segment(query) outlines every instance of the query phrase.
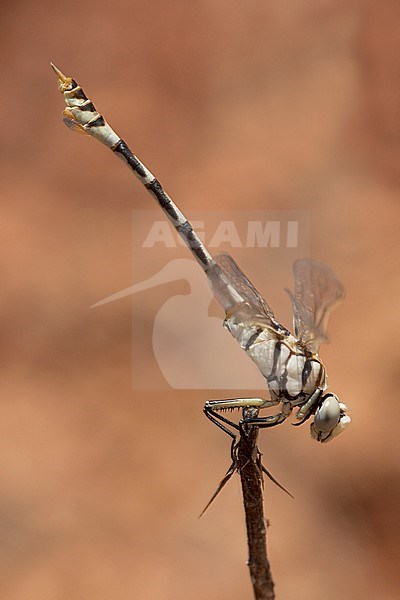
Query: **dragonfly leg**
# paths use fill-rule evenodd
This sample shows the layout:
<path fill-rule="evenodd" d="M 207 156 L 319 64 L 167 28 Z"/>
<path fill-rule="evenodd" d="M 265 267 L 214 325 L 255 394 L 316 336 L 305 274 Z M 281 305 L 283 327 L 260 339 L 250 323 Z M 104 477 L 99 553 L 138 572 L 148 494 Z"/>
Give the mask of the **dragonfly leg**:
<path fill-rule="evenodd" d="M 219 407 L 223 404 L 236 408 L 238 403 L 246 404 L 247 400 L 257 401 L 263 404 L 263 407 L 268 406 L 276 405 L 278 402 L 267 402 L 261 399 L 251 399 L 235 399 L 216 401 L 207 401 L 204 407 L 204 412 L 208 419 L 228 435 L 232 438 L 231 449 L 231 456 L 232 462 L 225 475 L 219 484 L 216 490 L 207 504 L 199 516 L 202 516 L 232 476 L 238 469 L 238 458 L 237 454 L 238 450 L 237 435 L 224 425 L 228 425 L 238 431 L 243 432 L 243 425 L 252 422 L 250 419 L 242 419 L 238 425 L 215 411 L 212 407 L 218 406 Z M 293 497 L 272 475 L 264 466 L 261 461 L 261 455 L 258 450 L 258 459 L 262 472 L 266 474 L 273 482 L 290 496 Z M 255 417 L 254 420 L 258 426 L 258 421 Z"/>
<path fill-rule="evenodd" d="M 252 407 L 259 408 L 264 408 L 270 406 L 277 404 L 271 401 L 266 401 L 265 399 L 259 398 L 247 397 L 249 398 L 237 398 L 229 399 L 213 400 L 205 402 L 205 409 L 224 410 L 228 409 L 241 408 L 248 408 Z"/>
<path fill-rule="evenodd" d="M 296 414 L 296 419 L 300 422 L 292 424 L 295 426 L 301 425 L 303 423 L 315 412 L 314 408 L 316 403 L 318 403 L 323 393 L 323 389 L 318 387 L 310 397 L 306 403 L 299 407 Z"/>
<path fill-rule="evenodd" d="M 213 400 L 205 402 L 204 412 L 208 419 L 228 435 L 232 438 L 231 453 L 232 458 L 234 461 L 234 450 L 237 436 L 224 425 L 225 424 L 239 432 L 240 426 L 217 412 L 223 410 L 232 410 L 236 408 L 256 407 L 254 408 L 267 407 L 276 403 L 260 398 L 235 398 L 230 399 Z"/>
<path fill-rule="evenodd" d="M 227 425 L 237 431 L 241 430 L 238 424 L 228 419 L 216 411 L 225 410 L 232 410 L 236 408 L 251 407 L 264 407 L 272 405 L 271 403 L 261 398 L 234 398 L 232 399 L 213 400 L 205 402 L 204 412 L 209 420 L 232 438 L 231 451 L 232 460 L 235 461 L 235 454 L 236 434 L 229 429 L 224 425 Z"/>
<path fill-rule="evenodd" d="M 230 436 L 232 440 L 230 453 L 233 463 L 236 463 L 235 452 L 236 441 L 237 437 L 236 434 L 226 427 L 223 423 L 228 425 L 238 431 L 239 431 L 239 426 L 235 423 L 224 417 L 208 407 L 207 402 L 204 408 L 204 412 L 207 418 L 215 425 L 225 433 Z"/>
<path fill-rule="evenodd" d="M 282 412 L 277 414 L 265 417 L 257 417 L 244 420 L 245 423 L 249 424 L 256 425 L 260 428 L 265 428 L 274 426 L 279 424 L 283 422 L 292 412 L 292 408 L 289 402 L 285 402 L 282 406 Z"/>

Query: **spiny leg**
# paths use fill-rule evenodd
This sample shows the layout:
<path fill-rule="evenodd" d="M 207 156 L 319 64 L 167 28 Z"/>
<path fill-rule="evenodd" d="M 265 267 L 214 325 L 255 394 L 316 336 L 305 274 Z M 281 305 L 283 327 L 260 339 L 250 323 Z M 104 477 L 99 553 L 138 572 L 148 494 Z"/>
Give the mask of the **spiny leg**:
<path fill-rule="evenodd" d="M 267 400 L 260 398 L 249 397 L 247 398 L 237 398 L 206 401 L 204 408 L 204 412 L 208 418 L 229 435 L 232 433 L 228 431 L 221 424 L 216 422 L 216 419 L 223 422 L 237 430 L 239 430 L 239 426 L 235 423 L 226 418 L 221 415 L 216 411 L 224 411 L 236 409 L 257 408 L 257 409 L 270 407 L 279 404 L 279 400 Z M 212 419 L 210 415 L 214 415 Z"/>
<path fill-rule="evenodd" d="M 238 462 L 237 451 L 238 445 L 236 435 L 221 423 L 224 423 L 232 427 L 241 433 L 241 439 L 247 440 L 247 436 L 242 436 L 245 425 L 252 425 L 254 420 L 257 421 L 257 418 L 250 419 L 245 417 L 240 421 L 238 425 L 216 412 L 210 407 L 218 407 L 219 410 L 226 410 L 230 408 L 248 408 L 252 407 L 256 408 L 259 403 L 264 407 L 275 406 L 280 401 L 266 401 L 259 398 L 238 398 L 234 399 L 229 399 L 213 401 L 207 401 L 204 407 L 204 412 L 209 419 L 219 428 L 232 438 L 231 451 L 232 462 L 224 477 L 218 485 L 216 490 L 199 516 L 199 518 L 203 515 L 222 490 L 231 477 L 238 469 Z M 293 498 L 292 494 L 281 484 L 277 480 L 266 468 L 262 463 L 261 458 L 261 454 L 257 448 L 258 455 L 257 460 L 262 472 L 283 491 Z M 255 425 L 259 424 L 256 421 Z"/>
<path fill-rule="evenodd" d="M 222 415 L 220 414 L 212 407 L 211 402 L 206 402 L 203 410 L 205 414 L 214 424 L 220 428 L 226 433 L 232 437 L 232 432 L 223 426 L 222 427 L 221 422 L 225 423 L 238 431 L 239 431 L 239 426 Z"/>
<path fill-rule="evenodd" d="M 239 431 L 239 426 L 233 422 L 209 408 L 206 405 L 203 410 L 207 418 L 215 425 L 225 433 L 230 436 L 232 440 L 231 444 L 231 448 L 230 452 L 233 463 L 235 462 L 235 457 L 234 452 L 237 436 L 221 423 L 225 423 L 235 429 Z"/>
<path fill-rule="evenodd" d="M 231 448 L 230 451 L 232 462 L 224 477 L 218 485 L 216 490 L 200 514 L 199 518 L 203 515 L 218 495 L 237 469 L 236 445 L 237 435 L 222 424 L 224 423 L 239 431 L 239 426 L 222 415 L 219 414 L 209 407 L 220 401 L 207 401 L 204 407 L 204 412 L 207 418 L 221 430 L 232 438 Z"/>
<path fill-rule="evenodd" d="M 284 422 L 291 413 L 292 412 L 292 408 L 289 402 L 284 402 L 282 406 L 282 411 L 278 414 L 265 417 L 256 417 L 243 420 L 247 424 L 256 425 L 260 428 L 265 428 L 272 427 Z"/>
<path fill-rule="evenodd" d="M 210 408 L 216 410 L 222 410 L 238 408 L 250 408 L 252 407 L 261 409 L 262 408 L 267 408 L 273 406 L 275 406 L 280 403 L 280 399 L 274 400 L 266 400 L 262 398 L 254 397 L 248 397 L 244 398 L 236 398 L 230 399 L 212 400 L 205 402 L 205 408 Z"/>
<path fill-rule="evenodd" d="M 222 424 L 224 423 L 237 431 L 240 429 L 239 425 L 228 419 L 216 411 L 232 410 L 236 408 L 248 408 L 252 407 L 256 408 L 273 406 L 279 402 L 267 401 L 261 398 L 252 398 L 239 398 L 216 400 L 206 401 L 204 408 L 204 412 L 208 419 L 228 435 L 232 438 L 231 453 L 232 460 L 235 461 L 234 452 L 234 448 L 236 441 L 236 435 Z"/>
<path fill-rule="evenodd" d="M 231 448 L 230 451 L 232 462 L 225 475 L 217 487 L 214 493 L 199 516 L 199 518 L 203 515 L 222 490 L 227 483 L 238 468 L 237 450 L 237 435 L 229 429 L 224 424 L 228 425 L 237 431 L 241 430 L 240 426 L 222 415 L 216 412 L 214 408 L 218 410 L 227 410 L 242 407 L 244 400 L 246 403 L 256 401 L 263 404 L 265 400 L 251 398 L 247 399 L 239 398 L 229 399 L 211 401 L 207 401 L 204 407 L 204 413 L 209 420 L 221 430 L 232 438 Z"/>

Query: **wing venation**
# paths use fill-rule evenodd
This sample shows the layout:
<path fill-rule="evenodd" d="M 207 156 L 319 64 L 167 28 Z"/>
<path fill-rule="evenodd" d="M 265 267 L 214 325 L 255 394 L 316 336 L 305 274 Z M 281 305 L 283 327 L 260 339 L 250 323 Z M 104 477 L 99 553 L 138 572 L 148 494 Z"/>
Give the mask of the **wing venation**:
<path fill-rule="evenodd" d="M 311 259 L 296 260 L 293 266 L 295 281 L 295 290 L 294 295 L 289 292 L 293 306 L 293 315 L 295 334 L 312 352 L 317 352 L 320 344 L 329 340 L 326 334 L 329 316 L 332 311 L 344 297 L 344 286 L 330 267 Z"/>

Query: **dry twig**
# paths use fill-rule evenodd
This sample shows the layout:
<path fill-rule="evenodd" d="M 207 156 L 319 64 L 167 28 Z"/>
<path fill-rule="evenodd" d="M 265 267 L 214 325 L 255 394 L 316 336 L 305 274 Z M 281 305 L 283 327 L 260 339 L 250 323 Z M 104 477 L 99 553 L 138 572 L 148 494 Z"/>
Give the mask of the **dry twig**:
<path fill-rule="evenodd" d="M 259 430 L 258 426 L 242 424 L 240 432 L 240 439 L 237 446 L 238 469 L 240 474 L 245 512 L 248 544 L 248 564 L 254 592 L 255 600 L 271 600 L 275 599 L 274 587 L 269 560 L 267 555 L 266 534 L 266 524 L 263 507 L 263 470 L 261 462 L 261 454 L 257 445 Z M 244 410 L 244 416 L 249 417 L 257 416 L 259 410 L 250 408 Z"/>

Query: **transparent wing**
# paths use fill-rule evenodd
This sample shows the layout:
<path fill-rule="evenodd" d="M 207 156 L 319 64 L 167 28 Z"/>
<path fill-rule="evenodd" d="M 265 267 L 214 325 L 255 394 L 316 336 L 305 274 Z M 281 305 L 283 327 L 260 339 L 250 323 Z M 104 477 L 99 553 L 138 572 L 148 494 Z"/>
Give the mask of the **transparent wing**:
<path fill-rule="evenodd" d="M 254 320 L 270 323 L 275 321 L 273 312 L 266 302 L 248 278 L 241 270 L 232 257 L 228 254 L 221 254 L 216 257 L 216 261 L 218 265 L 223 272 L 227 280 L 244 301 L 249 304 L 253 314 Z"/>
<path fill-rule="evenodd" d="M 295 335 L 301 340 L 310 351 L 317 352 L 320 344 L 328 341 L 326 334 L 328 319 L 331 312 L 334 308 L 344 297 L 344 287 L 333 271 L 326 265 L 310 259 L 302 259 L 295 262 L 293 266 L 295 281 L 295 291 L 293 296 L 289 291 L 292 300 Z"/>
<path fill-rule="evenodd" d="M 69 108 L 66 108 L 63 112 L 63 123 L 71 130 L 80 134 L 86 135 L 90 135 L 84 130 L 82 126 L 75 118 L 72 114 Z"/>

